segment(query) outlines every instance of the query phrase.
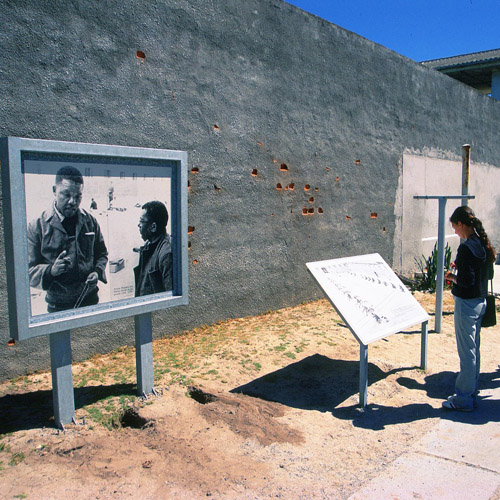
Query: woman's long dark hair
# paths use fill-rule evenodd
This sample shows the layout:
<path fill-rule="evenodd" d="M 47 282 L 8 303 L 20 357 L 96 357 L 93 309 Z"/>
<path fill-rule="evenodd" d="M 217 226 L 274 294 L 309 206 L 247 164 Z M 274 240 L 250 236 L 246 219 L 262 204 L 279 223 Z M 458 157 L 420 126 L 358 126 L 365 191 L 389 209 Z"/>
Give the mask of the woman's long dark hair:
<path fill-rule="evenodd" d="M 455 210 L 450 218 L 450 222 L 456 224 L 460 222 L 465 225 L 473 228 L 476 234 L 486 249 L 487 253 L 487 260 L 493 263 L 496 259 L 496 253 L 484 229 L 482 222 L 475 215 L 472 209 L 467 206 L 460 206 Z"/>

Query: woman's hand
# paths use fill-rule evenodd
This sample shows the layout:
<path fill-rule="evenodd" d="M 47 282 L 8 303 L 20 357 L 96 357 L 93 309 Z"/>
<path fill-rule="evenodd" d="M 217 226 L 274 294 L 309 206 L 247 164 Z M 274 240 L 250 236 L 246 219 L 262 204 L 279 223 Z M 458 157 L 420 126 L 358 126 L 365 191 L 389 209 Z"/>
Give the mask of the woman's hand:
<path fill-rule="evenodd" d="M 449 283 L 455 283 L 457 282 L 456 278 L 457 278 L 455 274 L 451 271 L 447 271 L 445 274 L 445 280 Z"/>

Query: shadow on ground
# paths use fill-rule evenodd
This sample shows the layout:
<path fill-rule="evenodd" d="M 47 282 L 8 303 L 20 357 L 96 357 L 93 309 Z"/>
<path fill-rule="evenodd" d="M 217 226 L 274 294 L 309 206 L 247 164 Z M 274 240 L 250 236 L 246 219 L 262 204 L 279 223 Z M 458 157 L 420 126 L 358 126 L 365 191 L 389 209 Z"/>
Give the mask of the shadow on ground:
<path fill-rule="evenodd" d="M 322 355 L 315 354 L 284 368 L 268 374 L 245 385 L 235 388 L 231 392 L 240 393 L 270 401 L 277 402 L 290 407 L 326 412 L 331 410 L 351 396 L 359 393 L 359 361 L 334 360 Z M 410 369 L 412 368 L 399 368 L 385 372 L 375 365 L 369 362 L 368 367 L 368 379 L 370 384 L 378 381 L 396 372 Z"/>
<path fill-rule="evenodd" d="M 55 426 L 52 393 L 51 389 L 31 392 L 6 395 L 0 398 L 0 434 L 22 430 Z M 75 407 L 78 409 L 109 397 L 125 395 L 136 396 L 136 384 L 118 384 L 106 386 L 94 386 L 75 388 Z"/>
<path fill-rule="evenodd" d="M 348 398 L 359 393 L 359 361 L 335 360 L 316 354 L 284 368 L 268 374 L 245 385 L 235 388 L 231 392 L 244 394 L 265 400 L 277 402 L 287 406 L 306 410 L 331 411 L 333 417 L 346 420 L 351 420 L 354 426 L 374 430 L 383 430 L 386 426 L 412 422 L 423 419 L 440 418 L 478 425 L 493 421 L 500 421 L 500 401 L 486 396 L 479 397 L 479 407 L 473 412 L 455 412 L 442 409 L 440 403 L 437 407 L 427 403 L 413 403 L 400 407 L 394 407 L 379 405 L 374 401 L 361 410 L 358 404 L 346 407 L 335 408 Z M 428 398 L 443 401 L 453 392 L 456 373 L 447 371 L 427 376 L 422 384 L 408 377 L 399 377 L 396 382 L 410 390 L 425 391 Z M 369 363 L 369 384 L 374 383 L 400 371 L 413 368 L 399 368 L 385 372 L 376 365 Z M 481 374 L 481 390 L 500 388 L 500 371 Z"/>
<path fill-rule="evenodd" d="M 492 421 L 496 422 L 500 421 L 500 400 L 491 398 L 487 395 L 480 395 L 478 402 L 478 408 L 471 412 L 459 412 L 442 409 L 440 403 L 437 409 L 429 404 L 419 404 L 415 403 L 399 407 L 392 407 L 375 404 L 370 404 L 363 410 L 355 406 L 341 408 L 332 410 L 332 416 L 342 419 L 352 420 L 354 426 L 374 430 L 383 430 L 386 426 L 406 423 L 423 419 L 438 418 L 476 425 L 481 425 Z M 454 385 L 456 373 L 447 371 L 426 376 L 424 383 L 420 383 L 407 377 L 401 377 L 396 380 L 401 385 L 412 390 L 425 391 L 428 398 L 437 399 L 441 402 L 454 392 Z M 481 390 L 496 389 L 500 387 L 500 371 L 481 374 L 480 386 Z"/>

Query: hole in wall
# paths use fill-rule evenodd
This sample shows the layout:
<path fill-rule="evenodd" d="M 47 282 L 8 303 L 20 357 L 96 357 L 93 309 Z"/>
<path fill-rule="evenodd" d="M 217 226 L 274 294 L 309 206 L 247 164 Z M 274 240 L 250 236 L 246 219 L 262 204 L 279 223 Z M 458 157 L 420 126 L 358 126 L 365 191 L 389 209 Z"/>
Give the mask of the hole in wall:
<path fill-rule="evenodd" d="M 214 188 L 216 192 L 217 190 L 217 192 L 221 191 L 222 188 L 221 188 L 214 184 Z"/>
<path fill-rule="evenodd" d="M 192 234 L 195 230 L 195 227 L 193 226 L 188 226 L 188 234 Z"/>
<path fill-rule="evenodd" d="M 193 260 L 193 264 L 196 265 L 198 264 L 198 260 L 194 259 L 196 260 Z"/>
<path fill-rule="evenodd" d="M 257 169 L 253 169 L 251 175 L 255 177 L 256 176 L 258 175 L 258 171 Z"/>
<path fill-rule="evenodd" d="M 309 214 L 308 213 L 308 211 L 307 207 L 304 207 L 302 210 L 302 214 L 305 215 Z"/>
<path fill-rule="evenodd" d="M 279 183 L 277 183 L 276 188 L 278 190 L 282 190 L 282 185 Z"/>
<path fill-rule="evenodd" d="M 326 171 L 330 171 L 332 169 L 330 167 L 326 167 Z"/>
<path fill-rule="evenodd" d="M 143 51 L 139 50 L 136 52 L 136 56 L 139 60 L 144 61 L 146 57 L 145 53 Z"/>
<path fill-rule="evenodd" d="M 376 212 L 372 212 L 370 216 L 372 219 L 376 219 L 378 216 L 378 214 Z"/>
<path fill-rule="evenodd" d="M 294 189 L 294 183 L 290 183 L 288 186 L 289 189 L 293 191 Z"/>
<path fill-rule="evenodd" d="M 339 176 L 336 177 L 336 182 L 339 182 Z"/>
<path fill-rule="evenodd" d="M 314 214 L 315 213 L 315 209 L 312 207 L 308 209 L 308 213 L 310 214 Z"/>
<path fill-rule="evenodd" d="M 281 163 L 280 168 L 281 171 L 288 171 L 288 167 L 285 163 Z"/>
<path fill-rule="evenodd" d="M 306 191 L 310 190 L 310 185 L 306 184 L 304 187 L 305 192 Z"/>
<path fill-rule="evenodd" d="M 322 208 L 320 207 L 318 207 L 318 214 L 323 214 L 324 213 Z"/>
<path fill-rule="evenodd" d="M 191 169 L 191 173 L 193 174 L 197 174 L 199 173 L 199 169 L 198 167 L 194 167 Z"/>
<path fill-rule="evenodd" d="M 191 250 L 191 242 L 188 242 L 188 250 Z"/>
<path fill-rule="evenodd" d="M 217 130 L 215 131 L 219 130 L 219 126 L 216 124 L 213 125 L 214 130 Z"/>
<path fill-rule="evenodd" d="M 15 344 L 15 339 L 10 339 L 8 342 L 8 347 L 13 347 Z"/>
<path fill-rule="evenodd" d="M 386 227 L 383 227 L 382 230 L 383 233 L 387 232 L 386 231 Z"/>
<path fill-rule="evenodd" d="M 314 201 L 314 197 L 310 197 L 308 201 L 310 202 L 308 203 L 313 203 Z"/>
<path fill-rule="evenodd" d="M 188 193 L 189 193 L 191 189 L 191 185 L 189 179 L 188 181 L 188 187 L 187 185 Z"/>
<path fill-rule="evenodd" d="M 347 215 L 345 217 L 346 220 L 351 220 L 351 217 Z"/>
<path fill-rule="evenodd" d="M 361 165 L 359 164 L 361 163 L 359 159 L 357 159 L 357 161 L 356 159 L 354 163 L 357 165 Z"/>
<path fill-rule="evenodd" d="M 257 145 L 260 145 L 258 146 L 263 147 L 263 143 L 259 141 L 258 140 Z"/>
<path fill-rule="evenodd" d="M 315 192 L 318 192 L 319 190 L 318 186 L 317 188 L 316 186 L 314 189 Z"/>

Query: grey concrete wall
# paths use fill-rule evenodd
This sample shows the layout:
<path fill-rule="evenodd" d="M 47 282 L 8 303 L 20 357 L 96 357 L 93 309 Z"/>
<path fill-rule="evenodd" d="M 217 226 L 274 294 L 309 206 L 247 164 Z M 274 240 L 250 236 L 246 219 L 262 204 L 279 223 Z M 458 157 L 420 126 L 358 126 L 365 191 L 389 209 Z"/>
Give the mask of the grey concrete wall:
<path fill-rule="evenodd" d="M 476 161 L 496 165 L 500 164 L 500 103 L 417 63 L 278 0 L 122 0 L 95 2 L 88 0 L 1 0 L 0 63 L 0 135 L 187 150 L 191 169 L 199 169 L 190 176 L 189 224 L 195 228 L 190 237 L 190 305 L 156 314 L 153 318 L 154 336 L 178 333 L 198 325 L 287 306 L 322 296 L 305 268 L 304 262 L 377 251 L 392 264 L 396 221 L 394 210 L 403 151 L 419 152 L 428 149 L 459 154 L 462 143 L 472 144 Z M 2 281 L 0 311 L 0 379 L 49 366 L 48 339 L 38 338 L 8 348 L 5 287 Z M 73 332 L 72 338 L 75 361 L 133 341 L 133 320 L 129 319 Z"/>

